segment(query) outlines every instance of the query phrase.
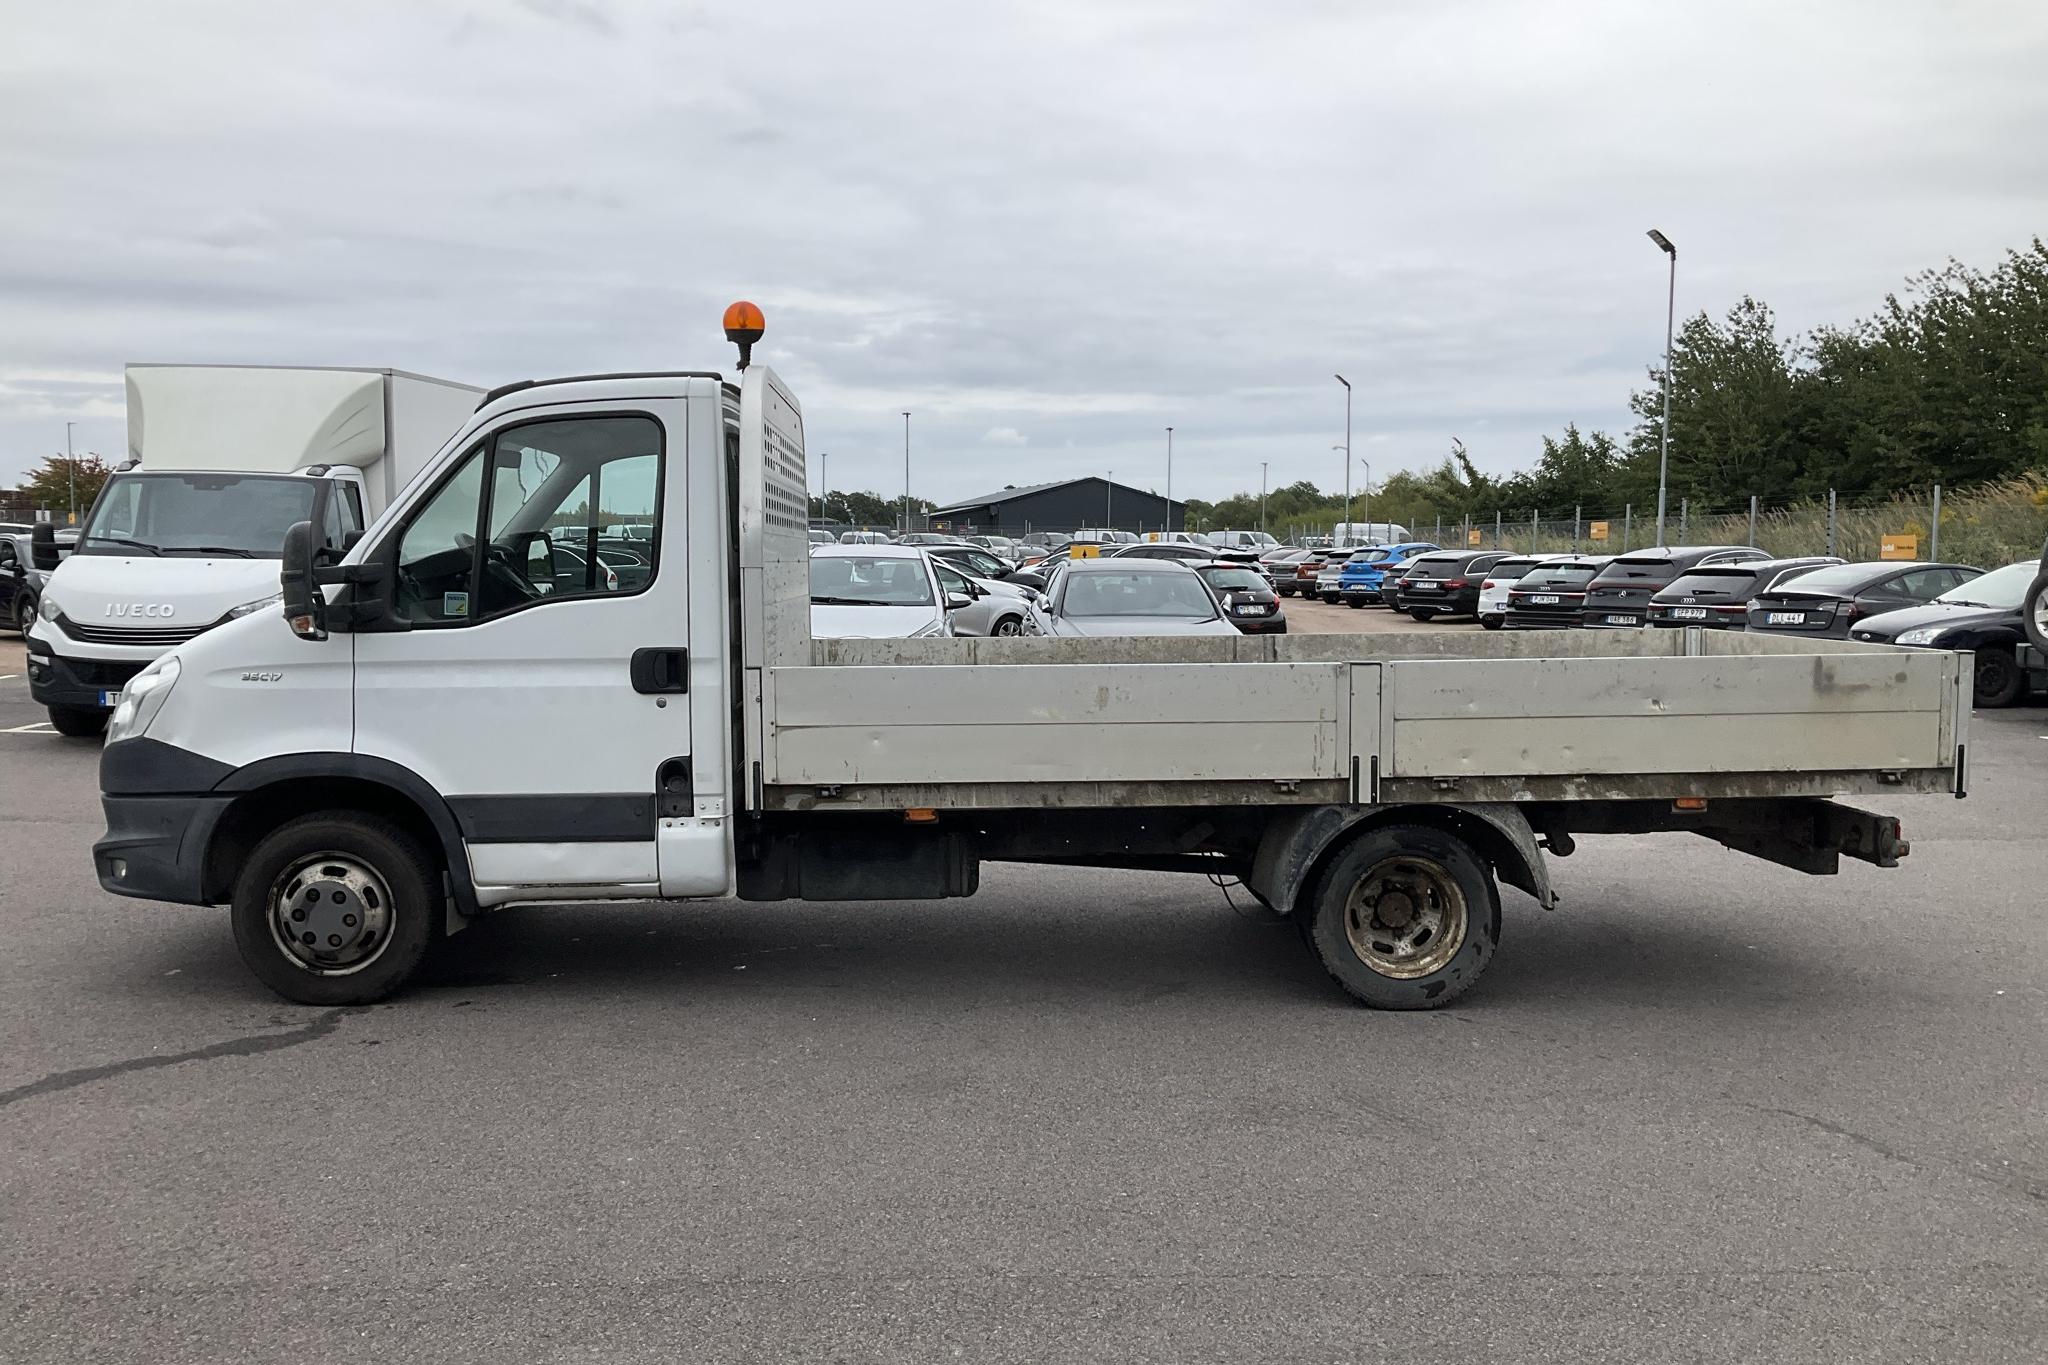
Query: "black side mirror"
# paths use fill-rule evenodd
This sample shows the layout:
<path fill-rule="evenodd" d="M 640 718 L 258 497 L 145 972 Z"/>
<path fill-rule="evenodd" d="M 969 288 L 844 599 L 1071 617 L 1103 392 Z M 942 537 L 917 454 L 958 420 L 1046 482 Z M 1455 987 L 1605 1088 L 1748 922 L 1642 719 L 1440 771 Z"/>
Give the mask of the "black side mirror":
<path fill-rule="evenodd" d="M 280 576 L 283 614 L 299 638 L 318 641 L 327 639 L 326 600 L 315 579 L 318 534 L 312 521 L 301 521 L 289 527 L 283 542 Z"/>
<path fill-rule="evenodd" d="M 60 554 L 56 542 L 54 524 L 47 522 L 36 522 L 31 529 L 31 562 L 33 567 L 39 570 L 54 570 L 60 562 Z"/>

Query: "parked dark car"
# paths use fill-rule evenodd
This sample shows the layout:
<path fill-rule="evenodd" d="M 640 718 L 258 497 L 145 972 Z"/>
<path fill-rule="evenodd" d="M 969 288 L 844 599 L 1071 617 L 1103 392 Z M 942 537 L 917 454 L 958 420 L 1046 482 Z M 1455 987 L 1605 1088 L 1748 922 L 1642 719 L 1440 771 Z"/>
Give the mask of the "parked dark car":
<path fill-rule="evenodd" d="M 1291 546 L 1260 556 L 1260 567 L 1274 587 L 1277 594 L 1284 596 L 1291 595 L 1296 591 L 1298 566 L 1316 552 Z"/>
<path fill-rule="evenodd" d="M 1352 553 L 1351 549 L 1320 548 L 1309 551 L 1308 556 L 1294 564 L 1294 592 L 1305 598 L 1313 600 L 1321 596 L 1318 586 L 1318 580 L 1326 566 L 1340 562 Z"/>
<path fill-rule="evenodd" d="M 1226 549 L 1210 545 L 1200 545 L 1171 542 L 1147 542 L 1104 550 L 1105 556 L 1123 559 L 1171 560 L 1194 565 L 1225 561 L 1243 564 L 1256 570 L 1258 556 L 1255 551 Z"/>
<path fill-rule="evenodd" d="M 1530 570 L 1546 562 L 1577 558 L 1577 555 L 1512 555 L 1499 560 L 1484 573 L 1480 582 L 1475 614 L 1481 625 L 1490 631 L 1504 628 L 1507 597 L 1514 584 Z"/>
<path fill-rule="evenodd" d="M 1510 556 L 1500 551 L 1464 551 L 1431 553 L 1417 558 L 1398 585 L 1398 608 L 1419 621 L 1428 621 L 1439 615 L 1477 615 L 1482 582 L 1493 567 Z"/>
<path fill-rule="evenodd" d="M 1041 592 L 1045 586 L 1043 573 L 1021 569 L 990 549 L 966 543 L 946 543 L 922 547 L 933 556 L 974 577 L 993 581 L 1012 583 Z"/>
<path fill-rule="evenodd" d="M 1802 575 L 1842 563 L 1837 557 L 1817 556 L 1797 558 L 1703 565 L 1682 576 L 1652 598 L 1646 609 L 1649 625 L 1657 627 L 1699 626 L 1708 628 L 1741 630 L 1747 627 L 1749 601 L 1759 592 L 1794 582 Z"/>
<path fill-rule="evenodd" d="M 1406 611 L 1406 605 L 1403 596 L 1410 577 L 1429 552 L 1417 552 L 1406 556 L 1392 564 L 1382 576 L 1380 603 L 1395 612 Z"/>
<path fill-rule="evenodd" d="M 1193 566 L 1222 604 L 1225 616 L 1243 633 L 1271 634 L 1288 633 L 1287 621 L 1276 591 L 1264 575 L 1254 566 L 1233 561 L 1220 560 Z"/>
<path fill-rule="evenodd" d="M 1771 556 L 1753 547 L 1729 546 L 1673 546 L 1632 551 L 1613 558 L 1587 589 L 1581 624 L 1595 628 L 1639 628 L 1647 624 L 1649 599 L 1688 572 L 1703 565 L 1767 560 Z"/>
<path fill-rule="evenodd" d="M 1507 629 L 1559 629 L 1580 626 L 1590 584 L 1611 562 L 1601 556 L 1577 560 L 1548 562 L 1531 569 L 1509 590 L 1504 622 Z"/>
<path fill-rule="evenodd" d="M 25 634 L 36 613 L 41 572 L 31 568 L 28 535 L 0 531 L 0 625 Z"/>
<path fill-rule="evenodd" d="M 2048 686 L 2048 664 L 2032 665 L 2022 659 L 2019 646 L 2026 640 L 2022 608 L 2039 567 L 2032 561 L 2022 561 L 1985 573 L 1924 605 L 1892 611 L 1865 619 L 1852 627 L 1851 638 L 1858 641 L 1968 651 L 1975 653 L 1974 700 L 1979 707 L 2003 707 L 2018 701 L 2031 687 Z"/>
<path fill-rule="evenodd" d="M 1983 574 L 1981 569 L 1965 565 L 1918 562 L 1870 561 L 1832 565 L 1760 592 L 1749 602 L 1746 627 L 1753 632 L 1847 639 L 1856 620 L 1925 603 Z"/>

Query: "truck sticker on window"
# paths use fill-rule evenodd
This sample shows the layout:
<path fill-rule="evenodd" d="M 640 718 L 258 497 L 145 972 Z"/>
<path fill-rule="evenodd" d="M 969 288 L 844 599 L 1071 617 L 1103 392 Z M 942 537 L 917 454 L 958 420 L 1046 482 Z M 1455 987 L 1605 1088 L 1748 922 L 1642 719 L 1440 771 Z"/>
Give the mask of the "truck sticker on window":
<path fill-rule="evenodd" d="M 469 594 L 465 592 L 445 592 L 443 596 L 443 608 L 442 613 L 445 618 L 467 617 L 469 609 Z"/>

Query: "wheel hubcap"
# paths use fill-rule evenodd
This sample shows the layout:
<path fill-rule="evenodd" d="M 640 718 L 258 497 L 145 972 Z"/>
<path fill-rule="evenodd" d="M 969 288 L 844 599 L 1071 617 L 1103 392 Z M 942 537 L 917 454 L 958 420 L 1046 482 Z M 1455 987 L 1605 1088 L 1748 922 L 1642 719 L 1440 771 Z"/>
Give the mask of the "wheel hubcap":
<path fill-rule="evenodd" d="M 1423 858 L 1400 856 L 1378 863 L 1354 886 L 1345 909 L 1345 931 L 1351 947 L 1362 962 L 1379 975 L 1409 980 L 1429 975 L 1445 967 L 1464 945 L 1468 919 L 1465 897 L 1453 878 L 1439 865 Z"/>
<path fill-rule="evenodd" d="M 1019 622 L 1012 620 L 1006 620 L 999 623 L 995 633 L 1000 636 L 1018 636 L 1021 632 L 1021 626 Z"/>
<path fill-rule="evenodd" d="M 324 852 L 295 862 L 273 885 L 269 901 L 272 936 L 281 951 L 303 969 L 320 975 L 343 975 L 361 970 L 379 957 L 389 942 L 393 908 L 388 886 L 375 870 L 352 856 Z"/>

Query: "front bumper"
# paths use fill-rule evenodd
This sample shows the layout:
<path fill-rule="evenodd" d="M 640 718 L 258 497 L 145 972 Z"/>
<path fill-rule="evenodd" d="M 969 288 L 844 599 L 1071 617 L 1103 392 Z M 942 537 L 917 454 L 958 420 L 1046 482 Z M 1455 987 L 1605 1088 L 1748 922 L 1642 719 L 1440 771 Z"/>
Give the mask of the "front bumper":
<path fill-rule="evenodd" d="M 111 711 L 112 703 L 103 699 L 103 695 L 117 695 L 126 684 L 147 665 L 147 661 L 126 661 L 71 658 L 55 654 L 47 641 L 33 634 L 28 640 L 27 666 L 31 695 L 37 703 L 47 706 L 64 706 Z"/>
<path fill-rule="evenodd" d="M 93 845 L 94 865 L 101 887 L 111 893 L 128 897 L 187 904 L 207 904 L 203 886 L 204 858 L 213 830 L 234 797 L 206 795 L 102 795 L 107 833 Z"/>

